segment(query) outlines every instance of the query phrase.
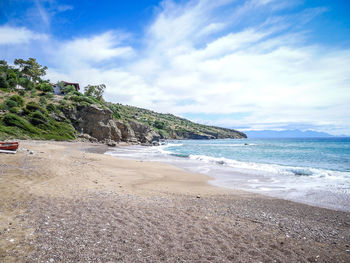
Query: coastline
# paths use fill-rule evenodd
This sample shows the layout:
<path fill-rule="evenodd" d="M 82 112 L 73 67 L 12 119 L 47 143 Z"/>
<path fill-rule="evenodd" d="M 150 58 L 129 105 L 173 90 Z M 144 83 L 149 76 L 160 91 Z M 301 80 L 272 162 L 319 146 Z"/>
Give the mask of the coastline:
<path fill-rule="evenodd" d="M 317 261 L 322 262 L 346 262 L 350 260 L 350 213 L 315 207 L 251 193 L 217 187 L 208 184 L 209 176 L 187 172 L 176 167 L 160 163 L 125 160 L 102 154 L 105 146 L 76 142 L 21 141 L 21 150 L 15 155 L 1 155 L 0 190 L 1 209 L 0 220 L 0 261 L 7 262 L 27 261 L 34 262 L 41 260 L 58 262 L 97 261 L 151 262 L 170 261 L 271 262 Z M 28 150 L 35 151 L 32 155 Z"/>
<path fill-rule="evenodd" d="M 256 141 L 251 141 L 243 144 L 234 142 L 226 143 L 224 139 L 217 143 L 202 143 L 202 141 L 193 141 L 188 144 L 186 141 L 171 141 L 169 144 L 156 147 L 145 147 L 137 145 L 133 145 L 115 150 L 111 147 L 106 154 L 119 158 L 143 161 L 158 162 L 178 167 L 192 173 L 198 173 L 211 177 L 210 184 L 219 187 L 236 190 L 241 190 L 305 204 L 341 211 L 350 212 L 350 195 L 344 190 L 344 186 L 349 184 L 349 173 L 324 169 L 313 166 L 298 166 L 297 164 L 279 165 L 278 156 L 275 164 L 267 160 L 267 163 L 247 160 L 246 154 L 251 151 L 259 151 L 258 145 L 264 145 L 266 142 Z M 201 149 L 204 144 L 209 149 L 212 147 L 220 153 L 217 157 L 209 151 L 201 153 Z M 234 155 L 232 159 L 224 156 L 223 152 L 230 147 L 234 147 L 235 151 L 229 153 Z M 293 162 L 294 157 L 283 161 L 286 162 Z M 191 151 L 189 145 L 197 150 Z M 227 149 L 220 147 L 221 145 L 224 145 Z M 289 158 L 287 153 L 284 158 Z M 242 157 L 237 155 L 237 151 Z"/>

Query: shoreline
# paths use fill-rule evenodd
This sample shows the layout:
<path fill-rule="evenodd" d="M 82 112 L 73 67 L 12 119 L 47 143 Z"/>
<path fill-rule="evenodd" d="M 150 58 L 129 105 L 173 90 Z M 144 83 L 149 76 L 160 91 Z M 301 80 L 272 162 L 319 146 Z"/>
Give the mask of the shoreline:
<path fill-rule="evenodd" d="M 149 262 L 174 261 L 269 262 L 317 261 L 322 262 L 346 262 L 350 260 L 350 213 L 315 207 L 237 190 L 228 190 L 208 184 L 209 176 L 190 173 L 178 168 L 160 163 L 125 160 L 99 153 L 104 150 L 90 143 L 65 142 L 21 141 L 21 150 L 15 155 L 1 155 L 0 164 L 0 212 L 0 261 L 7 262 L 25 261 L 29 262 L 48 261 L 52 258 L 56 262 L 96 261 L 105 262 L 111 261 L 142 262 L 147 258 Z M 27 150 L 33 150 L 35 154 L 30 154 Z"/>
<path fill-rule="evenodd" d="M 317 207 L 346 212 L 350 212 L 349 196 L 344 193 L 335 191 L 342 189 L 320 188 L 326 182 L 318 180 L 311 180 L 306 177 L 297 180 L 297 176 L 288 176 L 282 180 L 275 175 L 263 174 L 258 170 L 247 171 L 236 169 L 234 166 L 226 165 L 222 159 L 214 160 L 207 156 L 200 156 L 200 159 L 177 156 L 172 154 L 167 149 L 163 149 L 162 146 L 149 148 L 143 146 L 131 145 L 119 151 L 115 151 L 111 147 L 105 154 L 130 160 L 138 160 L 163 163 L 169 165 L 180 168 L 188 172 L 202 174 L 211 178 L 208 182 L 211 186 L 220 187 L 226 189 L 244 191 L 248 192 L 295 202 Z M 210 158 L 209 163 L 205 158 Z M 299 188 L 299 184 L 305 184 Z"/>

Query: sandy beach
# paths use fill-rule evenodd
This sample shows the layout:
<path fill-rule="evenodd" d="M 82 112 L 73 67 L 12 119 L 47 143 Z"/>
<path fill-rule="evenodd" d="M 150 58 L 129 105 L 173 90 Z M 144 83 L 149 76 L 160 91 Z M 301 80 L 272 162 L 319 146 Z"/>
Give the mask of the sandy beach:
<path fill-rule="evenodd" d="M 236 190 L 230 190 L 209 185 L 207 176 L 187 172 L 175 167 L 159 163 L 125 160 L 102 154 L 107 149 L 103 145 L 73 142 L 22 141 L 17 155 L 0 154 L 0 262 L 350 262 L 350 213 L 320 208 Z"/>

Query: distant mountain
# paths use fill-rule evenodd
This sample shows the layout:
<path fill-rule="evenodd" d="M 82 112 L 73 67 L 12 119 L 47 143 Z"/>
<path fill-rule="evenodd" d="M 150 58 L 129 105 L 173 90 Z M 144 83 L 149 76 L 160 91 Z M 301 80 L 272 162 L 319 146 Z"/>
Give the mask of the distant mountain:
<path fill-rule="evenodd" d="M 336 137 L 332 135 L 327 133 L 314 131 L 310 130 L 305 131 L 295 130 L 284 130 L 280 131 L 270 130 L 263 130 L 259 131 L 245 131 L 245 133 L 248 137 L 249 138 L 325 138 Z"/>

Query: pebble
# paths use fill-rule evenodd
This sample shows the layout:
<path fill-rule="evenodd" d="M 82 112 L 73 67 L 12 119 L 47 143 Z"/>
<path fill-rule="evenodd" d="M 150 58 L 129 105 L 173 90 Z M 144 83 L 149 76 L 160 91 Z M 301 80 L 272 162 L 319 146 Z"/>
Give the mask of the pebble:
<path fill-rule="evenodd" d="M 52 258 L 51 257 L 49 261 L 51 262 L 54 262 L 54 259 Z"/>
<path fill-rule="evenodd" d="M 201 196 L 199 195 L 197 195 L 196 198 L 201 198 Z"/>

